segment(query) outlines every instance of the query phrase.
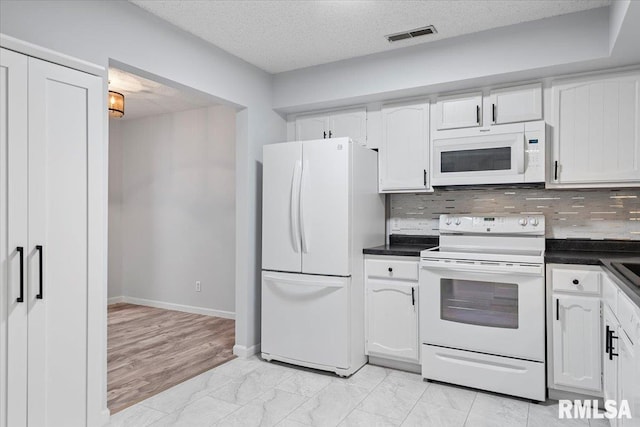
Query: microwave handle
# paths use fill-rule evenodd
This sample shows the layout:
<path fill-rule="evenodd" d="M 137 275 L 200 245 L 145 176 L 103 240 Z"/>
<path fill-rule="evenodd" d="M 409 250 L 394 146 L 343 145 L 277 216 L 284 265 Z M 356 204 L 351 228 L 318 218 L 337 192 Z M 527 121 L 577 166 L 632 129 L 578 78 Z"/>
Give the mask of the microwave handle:
<path fill-rule="evenodd" d="M 526 138 L 523 132 L 521 141 L 518 144 L 517 142 L 515 147 L 516 167 L 516 172 L 523 175 L 525 167 L 525 153 L 524 149 L 526 142 Z"/>

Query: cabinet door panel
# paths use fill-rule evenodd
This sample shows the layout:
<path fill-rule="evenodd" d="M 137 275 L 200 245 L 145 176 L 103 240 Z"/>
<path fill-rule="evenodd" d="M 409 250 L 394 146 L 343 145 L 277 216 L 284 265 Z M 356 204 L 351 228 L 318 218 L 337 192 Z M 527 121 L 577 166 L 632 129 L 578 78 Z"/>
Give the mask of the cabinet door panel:
<path fill-rule="evenodd" d="M 633 74 L 625 76 L 560 85 L 554 88 L 555 127 L 554 146 L 554 161 L 558 161 L 558 178 L 553 181 L 560 184 L 585 183 L 623 183 L 640 182 L 640 75 Z"/>
<path fill-rule="evenodd" d="M 553 331 L 554 380 L 556 384 L 598 391 L 601 389 L 600 307 L 600 298 L 554 295 L 553 299 L 554 307 Z"/>
<path fill-rule="evenodd" d="M 417 290 L 417 284 L 396 283 L 391 281 L 369 280 L 367 285 L 368 303 L 368 330 L 367 347 L 370 354 L 418 361 L 419 340 L 418 335 L 418 315 L 416 301 L 418 301 Z"/>
<path fill-rule="evenodd" d="M 608 353 L 606 350 L 606 340 L 608 331 L 612 331 L 615 336 L 619 336 L 617 321 L 611 312 L 607 307 L 603 307 L 603 320 L 602 335 L 603 377 L 603 392 L 605 400 L 617 400 L 618 396 L 618 360 L 616 357 L 610 358 Z"/>
<path fill-rule="evenodd" d="M 366 145 L 366 110 L 359 110 L 357 111 L 351 111 L 334 113 L 329 118 L 329 129 L 331 132 L 331 138 L 344 137 L 350 137 L 355 142 L 361 145 Z"/>
<path fill-rule="evenodd" d="M 20 294 L 20 255 L 15 248 L 22 247 L 25 262 L 28 254 L 27 237 L 28 176 L 27 109 L 27 77 L 28 61 L 26 56 L 1 48 L 0 65 L 0 207 L 0 291 L 0 326 L 0 398 L 0 427 L 21 427 L 27 424 L 27 369 L 28 301 L 25 297 L 23 302 L 16 301 Z M 28 284 L 25 265 L 22 271 L 25 288 Z"/>
<path fill-rule="evenodd" d="M 537 120 L 542 119 L 542 88 L 540 83 L 536 84 L 497 90 L 491 92 L 492 103 L 491 119 L 493 124 L 501 124 Z"/>
<path fill-rule="evenodd" d="M 102 146 L 102 82 L 100 78 L 46 62 L 29 58 L 29 229 L 30 277 L 43 276 L 42 299 L 36 297 L 41 291 L 38 280 L 31 280 L 28 293 L 30 309 L 28 370 L 29 426 L 83 426 L 87 424 L 88 290 L 89 263 L 88 230 L 89 196 L 88 183 L 90 153 Z M 34 249 L 36 245 L 43 245 L 43 265 Z"/>
<path fill-rule="evenodd" d="M 298 141 L 307 140 L 324 139 L 327 131 L 328 131 L 328 118 L 324 115 L 319 116 L 301 117 L 296 119 L 296 138 Z"/>
<path fill-rule="evenodd" d="M 383 132 L 382 145 L 379 157 L 380 165 L 379 169 L 380 191 L 425 191 L 430 187 L 427 170 L 429 157 L 429 103 L 423 103 L 383 108 Z"/>
<path fill-rule="evenodd" d="M 615 345 L 619 360 L 618 362 L 619 372 L 618 380 L 619 384 L 619 394 L 618 398 L 620 403 L 626 401 L 631 412 L 631 420 L 625 417 L 619 418 L 618 427 L 640 427 L 640 362 L 637 351 L 638 343 L 632 343 L 628 338 L 624 331 L 620 329 L 618 335 L 619 337 Z"/>
<path fill-rule="evenodd" d="M 475 93 L 473 94 L 455 96 L 438 99 L 436 103 L 436 130 L 463 128 L 480 126 L 482 122 L 482 93 Z"/>

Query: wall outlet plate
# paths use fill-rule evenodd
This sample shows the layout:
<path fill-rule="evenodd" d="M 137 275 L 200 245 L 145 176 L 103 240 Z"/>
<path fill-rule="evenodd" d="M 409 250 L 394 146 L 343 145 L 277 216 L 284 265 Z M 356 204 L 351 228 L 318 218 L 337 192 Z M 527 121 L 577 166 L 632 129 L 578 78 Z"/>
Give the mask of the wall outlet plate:
<path fill-rule="evenodd" d="M 200 281 L 196 281 L 195 288 L 196 292 L 201 292 L 201 283 Z"/>

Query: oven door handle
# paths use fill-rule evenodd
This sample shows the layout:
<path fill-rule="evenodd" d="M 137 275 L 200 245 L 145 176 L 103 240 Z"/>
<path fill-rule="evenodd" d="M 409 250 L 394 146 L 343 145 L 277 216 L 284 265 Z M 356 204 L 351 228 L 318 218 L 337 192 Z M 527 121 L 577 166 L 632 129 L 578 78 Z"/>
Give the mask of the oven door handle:
<path fill-rule="evenodd" d="M 495 273 L 505 273 L 531 275 L 541 276 L 543 272 L 542 265 L 517 265 L 511 266 L 488 264 L 471 264 L 456 262 L 444 263 L 437 261 L 429 261 L 421 260 L 421 269 L 436 270 L 445 270 L 455 272 Z"/>

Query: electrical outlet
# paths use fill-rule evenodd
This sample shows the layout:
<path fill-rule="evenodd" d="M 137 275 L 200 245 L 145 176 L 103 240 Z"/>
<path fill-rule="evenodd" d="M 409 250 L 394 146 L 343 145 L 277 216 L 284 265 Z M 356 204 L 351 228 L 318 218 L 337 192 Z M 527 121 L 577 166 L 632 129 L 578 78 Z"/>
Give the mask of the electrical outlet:
<path fill-rule="evenodd" d="M 200 281 L 196 281 L 195 288 L 196 292 L 201 292 L 201 283 Z"/>

